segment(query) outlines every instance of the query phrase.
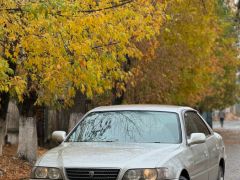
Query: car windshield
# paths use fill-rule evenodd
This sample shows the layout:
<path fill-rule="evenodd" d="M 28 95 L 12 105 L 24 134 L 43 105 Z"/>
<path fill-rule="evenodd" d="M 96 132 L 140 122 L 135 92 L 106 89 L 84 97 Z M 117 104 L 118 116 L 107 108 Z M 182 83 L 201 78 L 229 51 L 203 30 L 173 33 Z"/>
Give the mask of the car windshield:
<path fill-rule="evenodd" d="M 84 118 L 78 125 L 70 135 L 66 142 L 110 142 L 133 143 L 181 143 L 181 137 L 179 121 L 178 114 L 169 112 L 143 111 L 112 111 L 110 112 L 95 112 L 91 113 Z"/>

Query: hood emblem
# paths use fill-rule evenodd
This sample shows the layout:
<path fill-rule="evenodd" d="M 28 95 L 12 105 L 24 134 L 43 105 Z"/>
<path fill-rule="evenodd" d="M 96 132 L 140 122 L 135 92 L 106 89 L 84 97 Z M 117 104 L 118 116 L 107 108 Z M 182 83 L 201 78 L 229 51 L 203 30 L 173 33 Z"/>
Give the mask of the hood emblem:
<path fill-rule="evenodd" d="M 89 177 L 92 178 L 94 177 L 94 171 L 89 171 Z"/>

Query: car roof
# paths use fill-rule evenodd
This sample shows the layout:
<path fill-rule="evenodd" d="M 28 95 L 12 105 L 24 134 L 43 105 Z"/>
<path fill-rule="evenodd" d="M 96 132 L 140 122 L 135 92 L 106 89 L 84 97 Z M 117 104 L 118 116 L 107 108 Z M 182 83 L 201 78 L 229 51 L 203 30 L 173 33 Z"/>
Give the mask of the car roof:
<path fill-rule="evenodd" d="M 141 104 L 133 104 L 131 105 L 116 105 L 106 106 L 102 106 L 95 108 L 89 112 L 107 111 L 127 111 L 125 110 L 134 111 L 158 111 L 171 112 L 180 113 L 184 110 L 195 110 L 189 107 L 183 106 L 165 105 L 159 105 Z"/>

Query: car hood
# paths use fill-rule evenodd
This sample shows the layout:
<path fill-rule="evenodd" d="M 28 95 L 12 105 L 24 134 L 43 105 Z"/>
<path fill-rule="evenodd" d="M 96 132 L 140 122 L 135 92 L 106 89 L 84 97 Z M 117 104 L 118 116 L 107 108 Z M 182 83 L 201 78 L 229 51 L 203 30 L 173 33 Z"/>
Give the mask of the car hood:
<path fill-rule="evenodd" d="M 67 143 L 65 142 L 59 146 L 49 151 L 39 159 L 36 165 L 38 166 L 59 167 L 100 167 L 109 167 L 122 168 L 133 167 L 137 168 L 148 167 L 157 167 L 168 159 L 171 155 L 173 151 L 177 150 L 180 146 L 179 144 L 141 143 L 125 144 L 127 143 L 113 143 L 107 142 L 95 143 L 75 142 Z"/>

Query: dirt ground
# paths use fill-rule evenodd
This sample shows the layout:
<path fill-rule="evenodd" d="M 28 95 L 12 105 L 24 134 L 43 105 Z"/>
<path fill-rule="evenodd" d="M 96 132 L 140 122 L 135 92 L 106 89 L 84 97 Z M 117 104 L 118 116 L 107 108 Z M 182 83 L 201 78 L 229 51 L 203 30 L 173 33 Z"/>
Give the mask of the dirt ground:
<path fill-rule="evenodd" d="M 3 156 L 0 157 L 0 179 L 3 180 L 22 180 L 29 179 L 32 166 L 27 162 L 16 157 L 17 146 L 7 145 L 3 147 Z M 38 152 L 38 156 L 39 155 L 43 154 L 46 150 L 42 148 L 39 148 Z"/>

